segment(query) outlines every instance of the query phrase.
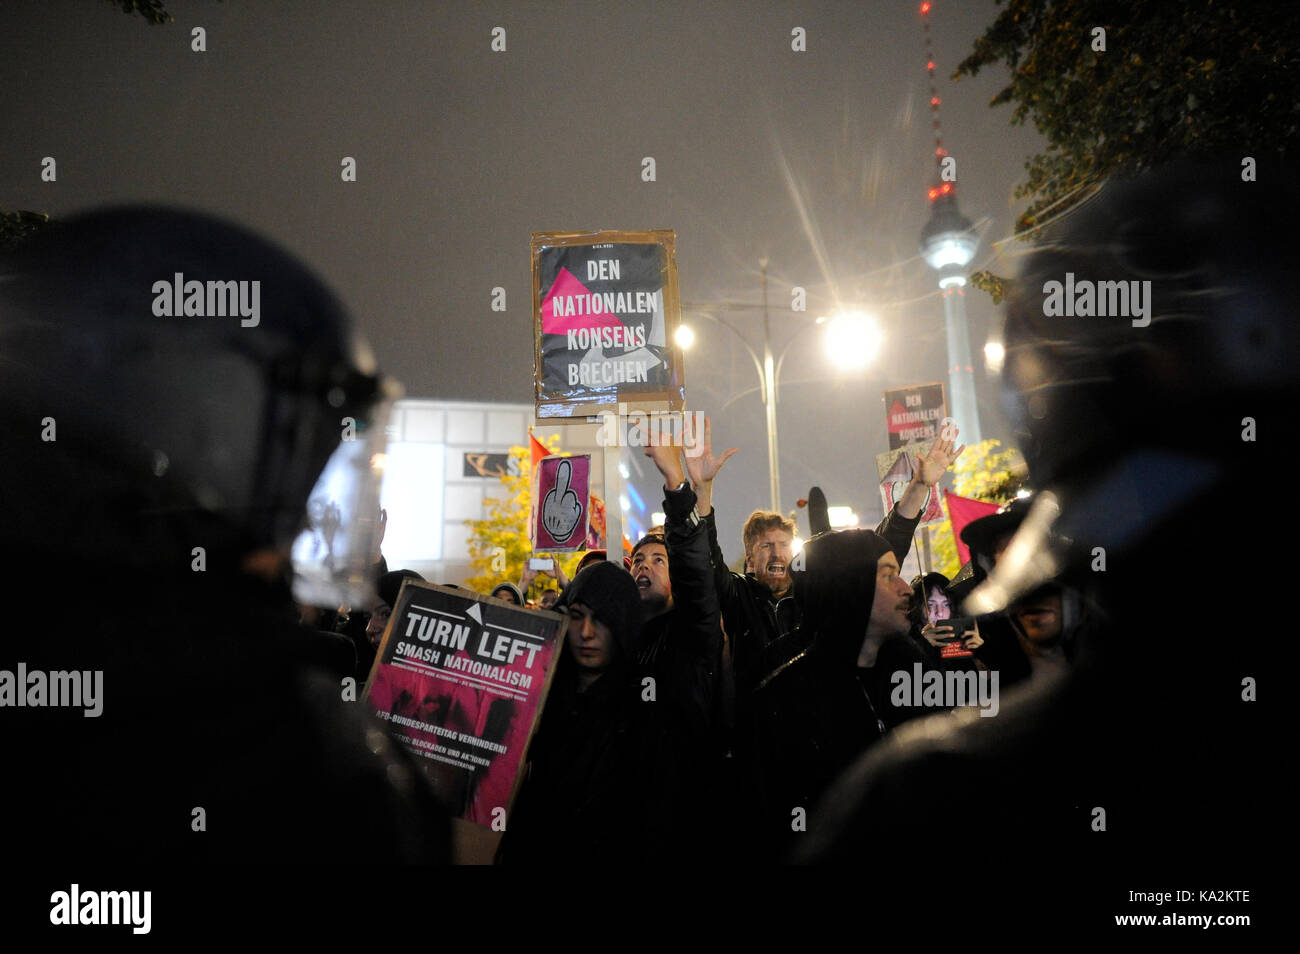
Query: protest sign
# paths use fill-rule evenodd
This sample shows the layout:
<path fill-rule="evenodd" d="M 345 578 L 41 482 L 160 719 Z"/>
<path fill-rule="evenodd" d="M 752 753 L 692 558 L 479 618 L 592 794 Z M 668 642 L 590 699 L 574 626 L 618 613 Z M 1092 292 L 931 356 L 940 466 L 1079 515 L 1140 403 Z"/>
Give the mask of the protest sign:
<path fill-rule="evenodd" d="M 535 552 L 571 552 L 586 549 L 590 510 L 590 455 L 546 456 L 534 470 L 531 499 L 530 534 Z"/>
<path fill-rule="evenodd" d="M 388 723 L 390 734 L 412 752 L 455 819 L 484 828 L 478 835 L 502 831 L 522 778 L 523 759 L 538 722 L 562 644 L 568 617 L 520 607 L 461 589 L 406 580 L 399 594 L 365 688 L 364 702 L 377 717 Z"/>
<path fill-rule="evenodd" d="M 913 476 L 913 456 L 923 454 L 930 449 L 931 443 L 914 443 L 877 455 L 876 460 L 883 506 L 886 514 L 902 496 Z M 932 487 L 922 512 L 918 527 L 941 522 L 945 519 L 937 492 Z"/>
<path fill-rule="evenodd" d="M 946 416 L 946 402 L 942 383 L 930 383 L 883 391 L 890 451 L 897 450 L 908 444 L 932 441 L 939 436 L 942 422 Z"/>
<path fill-rule="evenodd" d="M 535 357 L 534 377 L 537 419 L 584 419 L 623 404 L 644 412 L 682 409 L 684 398 L 683 368 L 675 337 L 680 318 L 675 255 L 675 233 L 670 230 L 533 233 L 531 242 Z"/>

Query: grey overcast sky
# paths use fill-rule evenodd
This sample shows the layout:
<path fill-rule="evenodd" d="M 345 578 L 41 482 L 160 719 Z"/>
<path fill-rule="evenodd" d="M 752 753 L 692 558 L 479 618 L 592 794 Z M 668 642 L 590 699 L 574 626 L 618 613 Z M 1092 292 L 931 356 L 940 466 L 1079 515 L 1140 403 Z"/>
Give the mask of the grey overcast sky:
<path fill-rule="evenodd" d="M 814 483 L 870 519 L 881 512 L 872 457 L 886 446 L 881 390 L 945 377 L 943 313 L 932 275 L 916 255 L 934 152 L 918 1 L 593 3 L 277 2 L 168 0 L 175 24 L 155 27 L 104 2 L 56 0 L 8 6 L 0 39 L 0 207 L 41 210 L 57 217 L 108 203 L 151 201 L 203 209 L 251 225 L 295 251 L 320 271 L 350 306 L 383 365 L 415 397 L 522 402 L 532 401 L 529 235 L 532 231 L 597 228 L 675 228 L 682 300 L 736 323 L 761 348 L 760 311 L 723 306 L 759 303 L 759 259 L 767 256 L 775 348 L 791 344 L 780 391 L 781 472 L 786 509 Z M 946 147 L 956 159 L 961 207 L 983 235 L 975 265 L 1014 270 L 1014 250 L 993 245 L 1010 234 L 1017 209 L 1011 192 L 1041 140 L 1032 129 L 1009 126 L 1010 108 L 986 105 L 1007 77 L 998 69 L 954 84 L 945 79 L 998 11 L 991 0 L 938 0 L 931 15 Z M 742 518 L 768 498 L 764 420 L 753 363 L 727 330 L 697 321 L 698 342 L 685 361 L 689 404 L 713 415 L 715 445 L 741 447 L 719 483 L 717 505 L 728 556 L 736 555 Z M 810 316 L 831 310 L 836 300 L 875 312 L 888 336 L 879 362 L 863 373 L 836 374 L 806 319 L 790 312 L 790 288 L 807 288 Z M 995 386 L 977 366 L 985 436 L 1006 438 Z M 976 360 L 996 310 L 981 291 L 967 295 Z M 39 179 L 43 156 L 57 158 L 57 183 Z M 356 157 L 357 182 L 340 181 L 343 156 Z M 191 28 L 205 28 L 207 52 L 191 52 Z M 504 314 L 489 307 L 496 285 L 508 292 Z M 645 156 L 656 159 L 657 182 L 640 180 Z M 806 52 L 790 49 L 794 27 L 806 29 Z M 489 48 L 497 25 L 506 29 L 506 52 Z"/>

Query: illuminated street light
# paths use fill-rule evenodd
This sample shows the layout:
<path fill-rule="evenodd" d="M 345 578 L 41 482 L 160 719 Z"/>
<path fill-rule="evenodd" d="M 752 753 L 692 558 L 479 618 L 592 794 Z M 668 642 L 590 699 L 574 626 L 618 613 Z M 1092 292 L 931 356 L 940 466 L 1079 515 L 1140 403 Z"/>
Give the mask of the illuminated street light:
<path fill-rule="evenodd" d="M 760 259 L 763 323 L 763 349 L 761 355 L 731 323 L 704 310 L 693 310 L 692 314 L 720 325 L 735 335 L 754 362 L 764 406 L 767 436 L 770 489 L 770 509 L 782 513 L 780 485 L 777 422 L 778 385 L 782 366 L 792 344 L 800 338 L 798 334 L 789 339 L 779 354 L 773 355 L 767 294 L 767 259 Z M 807 331 L 816 325 L 825 326 L 827 351 L 834 363 L 843 368 L 860 368 L 873 360 L 881 349 L 883 334 L 875 321 L 862 311 L 843 311 L 831 317 L 818 317 L 815 323 L 804 323 L 800 331 Z M 694 331 L 685 325 L 679 325 L 675 338 L 678 345 L 684 349 L 694 342 Z"/>
<path fill-rule="evenodd" d="M 828 357 L 841 369 L 849 370 L 863 367 L 873 361 L 880 351 L 883 336 L 876 322 L 861 311 L 849 311 L 835 315 L 826 324 L 825 347 Z"/>

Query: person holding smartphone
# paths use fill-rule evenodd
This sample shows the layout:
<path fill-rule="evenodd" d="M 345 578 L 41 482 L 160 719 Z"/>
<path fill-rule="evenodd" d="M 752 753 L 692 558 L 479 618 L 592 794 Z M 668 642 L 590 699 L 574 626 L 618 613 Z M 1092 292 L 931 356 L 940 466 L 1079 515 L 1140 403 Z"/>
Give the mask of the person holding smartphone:
<path fill-rule="evenodd" d="M 518 585 L 519 591 L 526 597 L 539 576 L 549 576 L 555 580 L 561 593 L 568 586 L 570 581 L 564 571 L 560 561 L 552 555 L 533 554 L 525 562 Z M 539 605 L 543 594 L 538 594 L 538 601 Z M 555 599 L 550 602 L 554 605 Z"/>
<path fill-rule="evenodd" d="M 932 662 L 973 658 L 974 651 L 983 645 L 984 641 L 973 618 L 954 618 L 947 590 L 949 579 L 941 573 L 930 573 L 913 580 L 913 622 L 924 644 L 921 648 Z"/>

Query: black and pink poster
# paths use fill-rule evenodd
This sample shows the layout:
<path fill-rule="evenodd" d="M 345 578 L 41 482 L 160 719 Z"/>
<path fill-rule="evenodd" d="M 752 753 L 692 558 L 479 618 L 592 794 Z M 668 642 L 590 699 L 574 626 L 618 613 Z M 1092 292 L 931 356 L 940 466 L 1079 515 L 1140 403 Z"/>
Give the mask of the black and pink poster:
<path fill-rule="evenodd" d="M 535 552 L 574 552 L 588 548 L 588 530 L 590 522 L 590 485 L 591 455 L 573 455 L 569 456 L 549 456 L 538 461 L 534 471 L 530 523 L 530 535 Z"/>
<path fill-rule="evenodd" d="M 939 436 L 942 423 L 947 415 L 943 383 L 929 383 L 888 390 L 884 391 L 889 449 L 893 451 L 913 443 L 932 442 Z"/>
<path fill-rule="evenodd" d="M 556 614 L 518 607 L 465 590 L 407 580 L 403 585 L 362 698 L 378 718 L 388 723 L 391 735 L 417 756 L 434 787 L 456 818 L 489 827 L 508 816 L 528 744 L 545 700 L 567 619 Z"/>
<path fill-rule="evenodd" d="M 647 412 L 682 409 L 684 390 L 681 356 L 673 340 L 680 320 L 673 231 L 663 230 L 646 232 L 536 233 L 532 239 L 536 411 L 538 419 L 595 416 L 607 411 L 621 413 L 616 405 Z"/>

